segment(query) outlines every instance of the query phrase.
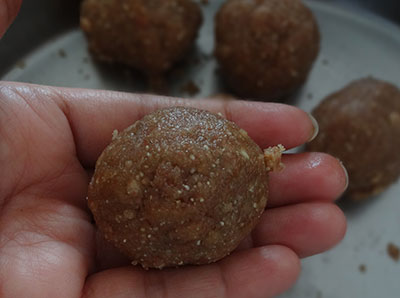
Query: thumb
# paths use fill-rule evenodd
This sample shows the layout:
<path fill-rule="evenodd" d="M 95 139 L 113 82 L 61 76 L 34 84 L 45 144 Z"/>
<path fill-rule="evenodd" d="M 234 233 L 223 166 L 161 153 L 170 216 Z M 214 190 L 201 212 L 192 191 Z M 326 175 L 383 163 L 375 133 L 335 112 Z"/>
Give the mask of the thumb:
<path fill-rule="evenodd" d="M 22 0 L 0 0 L 0 39 L 6 31 L 8 27 L 12 22 L 18 13 Z"/>

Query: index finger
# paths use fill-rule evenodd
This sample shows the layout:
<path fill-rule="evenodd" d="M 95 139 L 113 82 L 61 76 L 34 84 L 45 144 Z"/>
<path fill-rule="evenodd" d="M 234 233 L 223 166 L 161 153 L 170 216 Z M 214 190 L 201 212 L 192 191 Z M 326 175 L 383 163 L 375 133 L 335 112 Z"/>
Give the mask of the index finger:
<path fill-rule="evenodd" d="M 273 145 L 281 144 L 288 149 L 305 143 L 314 135 L 315 129 L 311 119 L 306 112 L 292 106 L 281 104 L 245 101 L 201 100 L 192 100 L 151 95 L 132 94 L 119 92 L 81 89 L 58 88 L 30 85 L 29 90 L 24 85 L 9 83 L 14 85 L 20 93 L 29 92 L 30 97 L 34 96 L 51 100 L 57 103 L 67 118 L 73 134 L 78 158 L 85 167 L 93 168 L 97 159 L 106 146 L 110 143 L 113 130 L 122 130 L 148 114 L 158 109 L 173 106 L 191 106 L 217 113 L 220 113 L 246 131 L 253 140 L 263 149 Z"/>

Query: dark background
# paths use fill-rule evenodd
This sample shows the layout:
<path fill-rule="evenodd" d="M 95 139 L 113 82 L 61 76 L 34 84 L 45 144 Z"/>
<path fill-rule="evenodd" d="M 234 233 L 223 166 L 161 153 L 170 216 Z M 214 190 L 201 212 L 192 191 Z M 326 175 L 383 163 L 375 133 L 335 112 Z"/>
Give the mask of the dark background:
<path fill-rule="evenodd" d="M 3 74 L 22 57 L 41 44 L 52 37 L 72 28 L 78 24 L 79 20 L 79 10 L 80 0 L 59 1 L 49 0 L 24 0 L 22 6 L 21 10 L 16 20 L 5 35 L 0 41 L 0 76 Z M 400 0 L 318 0 L 322 2 L 334 3 L 343 7 L 348 7 L 354 9 L 362 9 L 370 11 L 396 23 L 400 25 Z"/>

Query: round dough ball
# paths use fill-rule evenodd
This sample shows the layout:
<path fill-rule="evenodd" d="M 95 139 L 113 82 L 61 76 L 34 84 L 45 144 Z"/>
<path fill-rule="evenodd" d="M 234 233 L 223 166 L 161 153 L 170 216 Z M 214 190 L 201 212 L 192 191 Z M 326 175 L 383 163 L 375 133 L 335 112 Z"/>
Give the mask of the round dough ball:
<path fill-rule="evenodd" d="M 348 197 L 356 200 L 365 198 L 369 196 L 378 194 L 397 179 L 400 174 L 400 157 L 397 153 L 400 147 L 400 90 L 393 85 L 373 78 L 365 78 L 354 82 L 323 100 L 313 113 L 320 126 L 320 132 L 316 139 L 308 145 L 308 150 L 326 152 L 340 159 L 348 170 L 350 183 L 347 193 Z"/>
<path fill-rule="evenodd" d="M 97 162 L 96 169 L 89 188 L 88 201 L 98 227 L 104 234 L 105 238 L 130 257 L 134 264 L 139 263 L 146 268 L 208 263 L 216 261 L 229 254 L 254 227 L 266 205 L 268 194 L 268 169 L 265 164 L 279 160 L 280 150 L 276 155 L 263 154 L 262 150 L 253 142 L 244 130 L 240 129 L 233 123 L 211 113 L 193 108 L 175 107 L 161 110 L 148 115 L 113 138 L 112 142 L 104 151 Z"/>
<path fill-rule="evenodd" d="M 84 0 L 82 4 L 80 21 L 81 27 L 86 34 L 91 52 L 95 57 L 101 60 L 126 64 L 146 73 L 150 77 L 156 77 L 168 70 L 186 53 L 193 44 L 202 20 L 201 10 L 197 4 L 190 0 Z"/>
<path fill-rule="evenodd" d="M 289 95 L 298 89 L 306 79 L 314 61 L 318 55 L 320 38 L 317 23 L 311 11 L 298 0 L 229 0 L 222 7 L 216 16 L 216 56 L 219 62 L 222 74 L 228 86 L 241 97 L 254 98 L 266 100 L 277 100 Z"/>

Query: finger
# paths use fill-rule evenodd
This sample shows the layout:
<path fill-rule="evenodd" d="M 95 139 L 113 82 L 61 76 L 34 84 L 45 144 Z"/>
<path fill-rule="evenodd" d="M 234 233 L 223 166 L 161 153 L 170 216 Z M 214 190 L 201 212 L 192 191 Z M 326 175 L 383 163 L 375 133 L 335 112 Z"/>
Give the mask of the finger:
<path fill-rule="evenodd" d="M 346 229 L 346 220 L 344 215 L 340 208 L 333 204 L 329 203 L 305 203 L 295 205 L 287 206 L 267 210 L 261 218 L 259 223 L 252 233 L 251 236 L 252 241 L 251 245 L 256 247 L 274 244 L 284 245 L 290 248 L 300 257 L 305 257 L 326 251 L 341 241 L 345 235 Z M 246 248 L 241 245 L 241 249 Z M 246 244 L 249 245 L 248 239 Z"/>
<path fill-rule="evenodd" d="M 305 257 L 322 252 L 327 250 L 339 242 L 344 236 L 346 229 L 346 220 L 342 211 L 336 205 L 323 203 L 306 203 L 271 209 L 267 210 L 261 218 L 259 223 L 252 233 L 242 241 L 237 250 L 241 250 L 272 244 L 280 244 L 285 245 L 291 248 L 301 257 Z M 123 265 L 128 265 L 129 261 L 110 245 L 105 243 L 99 237 L 98 246 L 98 254 L 97 263 L 98 269 L 114 268 Z"/>
<path fill-rule="evenodd" d="M 108 269 L 120 267 L 127 266 L 131 265 L 131 261 L 116 248 L 110 243 L 105 240 L 103 235 L 98 229 L 96 232 L 96 272 Z"/>
<path fill-rule="evenodd" d="M 0 0 L 0 39 L 6 31 L 8 27 L 12 22 L 16 16 L 19 10 L 22 0 Z"/>
<path fill-rule="evenodd" d="M 250 137 L 262 147 L 267 147 L 272 145 L 281 144 L 288 148 L 300 145 L 310 138 L 314 130 L 312 122 L 306 113 L 296 108 L 284 105 L 254 102 L 234 101 L 230 102 L 207 100 L 198 101 L 163 97 L 148 95 L 138 95 L 100 91 L 67 90 L 63 95 L 65 99 L 64 103 L 68 107 L 67 114 L 74 132 L 78 155 L 83 163 L 88 166 L 93 166 L 100 153 L 109 142 L 114 129 L 122 130 L 144 116 L 160 108 L 179 105 L 192 106 L 224 114 L 228 119 L 233 121 L 249 133 Z"/>
<path fill-rule="evenodd" d="M 163 97 L 152 95 L 141 95 L 107 91 L 58 88 L 31 85 L 12 83 L 6 83 L 9 88 L 15 88 L 20 93 L 30 97 L 34 97 L 57 102 L 67 117 L 74 136 L 77 152 L 82 163 L 86 166 L 92 167 L 105 146 L 110 142 L 112 133 L 114 129 L 122 130 L 147 114 L 162 107 L 182 105 L 192 106 L 224 114 L 227 118 L 235 122 L 242 128 L 248 132 L 251 138 L 263 148 L 273 145 L 282 144 L 288 149 L 302 144 L 311 138 L 315 131 L 313 123 L 307 113 L 294 107 L 282 104 L 240 101 L 190 100 Z"/>
<path fill-rule="evenodd" d="M 348 177 L 345 169 L 337 159 L 327 154 L 322 153 L 308 152 L 308 153 L 284 155 L 282 160 L 285 166 L 283 170 L 279 172 L 271 172 L 269 187 L 270 192 L 268 204 L 268 208 L 290 204 L 311 201 L 321 201 L 330 202 L 341 196 L 347 187 L 348 183 Z"/>
<path fill-rule="evenodd" d="M 324 203 L 303 203 L 301 204 L 269 209 L 265 212 L 261 218 L 259 223 L 252 233 L 242 241 L 237 250 L 249 249 L 255 246 L 263 246 L 269 244 L 279 244 L 286 245 L 292 248 L 301 258 L 325 251 L 340 241 L 343 237 L 346 230 L 346 220 L 343 213 L 336 205 Z M 114 248 L 102 240 L 102 237 L 98 237 L 97 253 L 97 263 L 98 269 L 106 269 L 129 264 L 129 260 L 122 255 Z"/>
<path fill-rule="evenodd" d="M 116 298 L 129 297 L 141 298 L 150 297 L 187 297 L 196 298 L 200 297 L 239 298 L 245 297 L 260 298 L 273 297 L 289 288 L 297 279 L 300 267 L 298 257 L 289 249 L 282 246 L 267 246 L 236 253 L 217 263 L 209 265 L 157 271 L 145 271 L 132 267 L 126 267 L 118 269 L 113 269 L 92 275 L 88 280 L 84 289 L 84 298 L 93 298 L 112 297 Z"/>

